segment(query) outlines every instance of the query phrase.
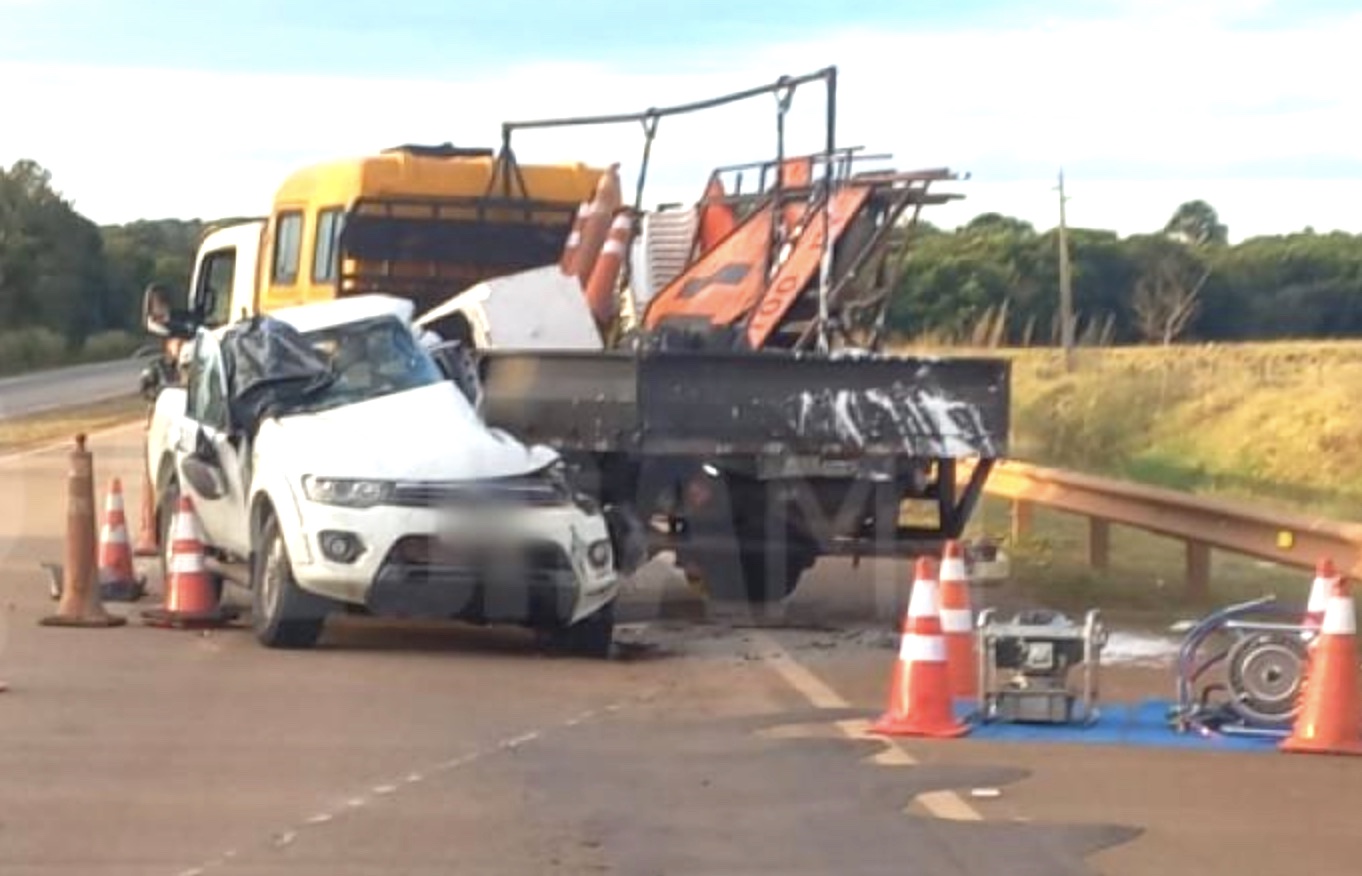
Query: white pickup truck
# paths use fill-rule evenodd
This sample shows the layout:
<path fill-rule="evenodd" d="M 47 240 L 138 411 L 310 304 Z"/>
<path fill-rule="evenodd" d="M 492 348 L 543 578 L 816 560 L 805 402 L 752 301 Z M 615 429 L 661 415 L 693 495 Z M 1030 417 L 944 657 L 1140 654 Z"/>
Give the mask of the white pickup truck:
<path fill-rule="evenodd" d="M 316 644 L 328 613 L 338 608 L 386 616 L 456 619 L 527 626 L 547 635 L 553 645 L 578 653 L 608 657 L 620 577 L 606 519 L 594 503 L 568 486 L 554 450 L 528 445 L 481 422 L 461 385 L 447 376 L 416 336 L 411 301 L 382 295 L 363 295 L 275 311 L 267 317 L 199 330 L 180 350 L 181 385 L 159 392 L 148 431 L 147 464 L 154 481 L 163 550 L 169 552 L 168 526 L 181 491 L 193 498 L 215 572 L 251 588 L 255 636 L 266 646 L 304 648 Z"/>

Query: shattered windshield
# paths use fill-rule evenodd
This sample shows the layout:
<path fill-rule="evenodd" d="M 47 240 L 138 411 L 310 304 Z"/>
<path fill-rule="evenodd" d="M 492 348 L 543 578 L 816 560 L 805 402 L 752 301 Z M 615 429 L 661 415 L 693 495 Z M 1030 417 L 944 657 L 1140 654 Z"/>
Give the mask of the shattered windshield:
<path fill-rule="evenodd" d="M 303 406 L 308 410 L 318 410 L 356 403 L 440 382 L 444 379 L 436 364 L 420 347 L 407 327 L 392 317 L 384 316 L 305 333 L 303 337 L 319 353 L 329 361 L 334 378 L 318 391 L 310 394 Z"/>

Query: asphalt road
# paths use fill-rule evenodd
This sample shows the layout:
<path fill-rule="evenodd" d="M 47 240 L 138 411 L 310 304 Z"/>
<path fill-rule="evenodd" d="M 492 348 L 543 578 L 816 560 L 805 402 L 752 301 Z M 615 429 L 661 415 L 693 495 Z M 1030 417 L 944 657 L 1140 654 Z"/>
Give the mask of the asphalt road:
<path fill-rule="evenodd" d="M 136 393 L 138 389 L 138 376 L 145 364 L 144 359 L 126 359 L 100 363 L 36 372 L 0 379 L 0 421 L 56 409 L 84 405 Z"/>
<path fill-rule="evenodd" d="M 543 657 L 521 631 L 349 620 L 332 623 L 317 651 L 266 652 L 241 628 L 203 634 L 145 628 L 129 605 L 108 606 L 134 618 L 126 628 L 80 630 L 43 628 L 35 621 L 53 608 L 38 562 L 60 558 L 65 462 L 59 450 L 0 460 L 0 593 L 0 676 L 11 688 L 0 696 L 0 871 L 9 876 L 226 876 L 492 873 L 499 874 L 964 874 L 1356 874 L 1356 817 L 1362 798 L 1362 761 L 1051 746 L 1007 746 L 971 741 L 883 743 L 857 729 L 880 711 L 896 644 L 893 621 L 903 605 L 903 570 L 894 564 L 829 565 L 778 619 L 709 616 L 666 570 L 651 570 L 626 596 L 617 658 L 606 662 Z M 137 485 L 137 431 L 91 437 L 100 484 L 115 474 Z M 981 786 L 1000 788 L 1000 798 L 975 801 L 962 791 Z M 1133 672 L 1120 684 L 1168 683 Z"/>

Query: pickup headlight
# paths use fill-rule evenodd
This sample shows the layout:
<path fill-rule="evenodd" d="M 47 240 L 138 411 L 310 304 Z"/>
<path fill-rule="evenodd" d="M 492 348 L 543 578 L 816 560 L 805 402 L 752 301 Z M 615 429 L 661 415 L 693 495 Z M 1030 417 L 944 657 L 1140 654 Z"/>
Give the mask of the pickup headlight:
<path fill-rule="evenodd" d="M 381 504 L 390 500 L 393 492 L 393 482 L 380 480 L 332 478 L 308 475 L 303 477 L 302 482 L 304 491 L 309 500 L 320 503 L 355 508 L 366 508 Z"/>

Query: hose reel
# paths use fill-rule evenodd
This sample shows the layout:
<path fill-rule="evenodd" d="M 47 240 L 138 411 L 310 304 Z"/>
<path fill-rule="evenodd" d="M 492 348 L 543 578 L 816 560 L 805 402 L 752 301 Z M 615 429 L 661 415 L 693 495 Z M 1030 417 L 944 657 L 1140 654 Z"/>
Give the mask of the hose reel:
<path fill-rule="evenodd" d="M 1207 616 L 1188 631 L 1179 650 L 1177 666 L 1177 703 L 1171 716 L 1175 729 L 1236 734 L 1287 736 L 1299 708 L 1299 697 L 1307 668 L 1309 631 L 1300 624 L 1267 618 L 1286 614 L 1272 595 L 1227 607 Z M 1219 678 L 1210 674 L 1219 667 Z"/>

